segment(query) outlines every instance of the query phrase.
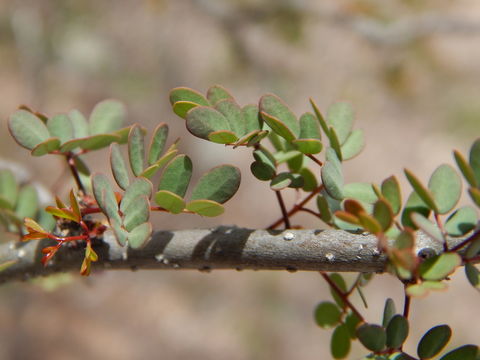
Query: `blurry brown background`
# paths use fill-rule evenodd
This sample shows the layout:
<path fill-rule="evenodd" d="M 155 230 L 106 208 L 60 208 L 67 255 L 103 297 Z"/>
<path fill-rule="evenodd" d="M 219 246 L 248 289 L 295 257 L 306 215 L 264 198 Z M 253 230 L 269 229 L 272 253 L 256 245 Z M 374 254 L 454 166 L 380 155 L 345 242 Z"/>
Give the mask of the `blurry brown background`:
<path fill-rule="evenodd" d="M 24 150 L 16 146 L 6 130 L 7 117 L 22 102 L 49 114 L 77 108 L 88 114 L 95 102 L 111 96 L 127 103 L 130 123 L 139 122 L 151 130 L 159 120 L 170 123 L 172 140 L 181 135 L 181 150 L 193 157 L 197 175 L 224 161 L 243 168 L 243 181 L 239 194 L 227 207 L 226 215 L 211 221 L 202 218 L 155 215 L 157 229 L 208 227 L 214 224 L 233 224 L 254 228 L 265 227 L 279 216 L 279 209 L 266 184 L 255 181 L 248 170 L 251 155 L 245 150 L 230 151 L 189 136 L 182 121 L 171 112 L 168 102 L 168 90 L 176 86 L 188 86 L 204 92 L 210 85 L 219 83 L 230 89 L 241 105 L 256 101 L 264 92 L 274 92 L 286 100 L 297 113 L 308 110 L 309 95 L 324 109 L 335 100 L 350 100 L 357 113 L 356 126 L 366 129 L 367 148 L 357 159 L 345 165 L 347 181 L 379 181 L 393 173 L 401 177 L 403 167 L 409 167 L 425 180 L 435 167 L 446 161 L 451 163 L 453 147 L 465 152 L 480 132 L 480 4 L 473 0 L 456 1 L 374 0 L 341 1 L 179 0 L 122 1 L 104 0 L 0 0 L 0 159 L 24 163 L 34 180 L 65 193 L 70 183 L 55 184 L 64 168 L 53 156 L 34 162 Z M 326 287 L 316 273 L 214 272 L 209 274 L 177 271 L 154 272 L 141 271 L 96 274 L 88 279 L 68 275 L 38 282 L 0 286 L 0 359 L 249 359 L 327 359 L 330 333 L 317 328 L 311 315 L 316 303 L 329 297 Z M 467 285 L 461 270 L 457 273 L 449 291 L 413 302 L 411 341 L 407 350 L 412 351 L 421 334 L 434 324 L 449 322 L 455 331 L 450 346 L 479 341 L 480 324 L 475 319 L 480 301 L 479 295 Z M 370 320 L 379 322 L 385 296 L 392 296 L 402 308 L 401 287 L 392 277 L 379 275 L 366 290 L 371 305 L 367 311 Z M 322 226 L 306 215 L 295 217 L 293 223 L 315 228 Z M 107 154 L 90 156 L 92 167 L 100 171 Z"/>

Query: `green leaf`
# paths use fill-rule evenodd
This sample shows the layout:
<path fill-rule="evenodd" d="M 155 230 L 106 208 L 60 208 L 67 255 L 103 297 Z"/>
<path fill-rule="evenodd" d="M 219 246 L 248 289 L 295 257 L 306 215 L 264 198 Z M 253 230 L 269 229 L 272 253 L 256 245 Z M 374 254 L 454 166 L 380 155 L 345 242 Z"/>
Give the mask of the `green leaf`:
<path fill-rule="evenodd" d="M 317 325 L 323 328 L 330 328 L 335 326 L 340 323 L 342 315 L 341 311 L 337 305 L 331 302 L 326 301 L 318 304 L 314 311 L 314 315 Z"/>
<path fill-rule="evenodd" d="M 102 211 L 107 217 L 115 220 L 120 221 L 118 211 L 118 206 L 116 198 L 112 188 L 108 179 L 105 175 L 98 173 L 92 175 L 92 187 L 95 199 L 97 203 Z"/>
<path fill-rule="evenodd" d="M 343 293 L 346 293 L 347 289 L 346 283 L 342 275 L 341 275 L 337 273 L 333 273 L 329 275 L 330 278 L 337 286 Z M 340 308 L 344 308 L 345 306 L 344 302 L 343 301 L 336 291 L 331 287 L 330 286 L 330 291 L 331 295 Z"/>
<path fill-rule="evenodd" d="M 458 167 L 467 181 L 472 187 L 476 187 L 478 184 L 475 177 L 475 174 L 472 168 L 464 157 L 459 151 L 455 150 L 454 153 L 454 157 Z"/>
<path fill-rule="evenodd" d="M 106 134 L 120 129 L 125 121 L 126 117 L 126 108 L 119 100 L 108 99 L 102 101 L 95 105 L 94 109 L 93 109 L 89 119 L 89 129 L 91 135 Z"/>
<path fill-rule="evenodd" d="M 380 225 L 381 225 L 382 231 L 386 231 L 390 228 L 393 223 L 394 217 L 393 211 L 392 211 L 391 207 L 387 201 L 383 199 L 380 199 L 374 204 L 373 215 Z"/>
<path fill-rule="evenodd" d="M 188 112 L 192 109 L 200 105 L 196 103 L 188 101 L 179 101 L 175 103 L 174 103 L 172 107 L 174 113 L 178 115 L 179 117 L 184 118 L 185 118 Z"/>
<path fill-rule="evenodd" d="M 140 128 L 136 123 L 130 130 L 128 145 L 128 152 L 130 164 L 132 170 L 135 176 L 139 176 L 143 172 L 144 166 L 145 149 L 144 148 L 144 137 Z"/>
<path fill-rule="evenodd" d="M 227 100 L 222 100 L 216 103 L 215 108 L 217 110 L 224 115 L 228 122 L 231 130 L 238 138 L 246 133 L 245 121 L 244 121 L 242 109 L 240 107 L 235 101 L 230 99 L 225 99 Z"/>
<path fill-rule="evenodd" d="M 238 139 L 237 135 L 231 131 L 225 130 L 221 130 L 217 131 L 214 131 L 208 134 L 208 140 L 215 143 L 224 144 L 231 144 L 235 143 Z"/>
<path fill-rule="evenodd" d="M 69 119 L 70 119 L 73 130 L 73 138 L 83 138 L 88 136 L 89 134 L 89 126 L 87 121 L 84 115 L 79 111 L 75 109 L 71 111 L 68 114 Z"/>
<path fill-rule="evenodd" d="M 328 194 L 333 198 L 341 201 L 344 197 L 344 184 L 343 175 L 340 167 L 336 166 L 333 162 L 327 160 L 321 170 L 321 175 L 322 181 Z"/>
<path fill-rule="evenodd" d="M 17 110 L 9 119 L 8 124 L 9 130 L 16 142 L 20 145 L 31 150 L 40 143 L 41 143 L 48 139 L 50 136 L 49 132 L 45 124 L 36 116 L 30 112 L 25 110 Z"/>
<path fill-rule="evenodd" d="M 37 214 L 38 223 L 47 231 L 53 231 L 54 227 L 56 226 L 56 222 L 52 215 L 48 213 L 43 209 L 39 209 L 38 216 Z"/>
<path fill-rule="evenodd" d="M 363 130 L 358 129 L 353 131 L 352 131 L 346 140 L 341 147 L 342 157 L 344 161 L 349 160 L 353 158 L 359 154 L 363 149 L 365 145 L 364 133 Z"/>
<path fill-rule="evenodd" d="M 131 126 L 128 126 L 115 131 L 110 134 L 110 135 L 114 135 L 118 137 L 118 138 L 117 142 L 120 144 L 126 144 L 128 141 L 128 137 L 130 132 Z M 141 129 L 143 134 L 145 135 L 146 133 L 146 129 L 142 127 Z"/>
<path fill-rule="evenodd" d="M 366 203 L 371 204 L 375 203 L 378 199 L 378 198 L 373 189 L 372 184 L 368 183 L 351 183 L 343 186 L 343 194 L 345 198 L 352 198 Z"/>
<path fill-rule="evenodd" d="M 468 246 L 465 252 L 465 257 L 466 259 L 470 259 L 480 254 L 480 238 L 477 238 L 477 239 L 471 242 Z"/>
<path fill-rule="evenodd" d="M 444 290 L 448 287 L 445 283 L 438 281 L 425 281 L 423 282 L 418 284 L 408 285 L 406 289 L 406 294 L 413 297 L 423 297 L 427 295 L 430 291 L 439 291 Z"/>
<path fill-rule="evenodd" d="M 191 197 L 192 200 L 212 200 L 221 204 L 229 200 L 236 192 L 239 188 L 241 177 L 239 169 L 230 165 L 222 165 L 213 168 L 201 177 L 193 189 Z"/>
<path fill-rule="evenodd" d="M 396 177 L 395 176 L 391 176 L 382 182 L 381 189 L 382 194 L 385 198 L 390 204 L 392 208 L 394 214 L 396 215 L 400 212 L 402 203 L 400 186 Z"/>
<path fill-rule="evenodd" d="M 468 191 L 471 198 L 475 204 L 479 207 L 480 207 L 480 189 L 476 188 L 470 188 Z"/>
<path fill-rule="evenodd" d="M 259 109 L 265 122 L 279 135 L 283 137 L 288 141 L 290 141 L 299 136 L 300 132 L 300 126 L 296 118 L 296 117 L 286 104 L 277 96 L 272 94 L 267 94 L 261 97 L 259 105 Z"/>
<path fill-rule="evenodd" d="M 330 350 L 332 355 L 335 359 L 342 359 L 346 357 L 350 351 L 351 344 L 349 330 L 345 324 L 340 324 L 342 325 L 337 326 L 334 331 L 332 335 L 330 346 Z"/>
<path fill-rule="evenodd" d="M 125 212 L 126 210 L 137 197 L 141 196 L 145 196 L 150 199 L 152 193 L 153 187 L 151 182 L 144 178 L 141 177 L 137 178 L 127 187 L 120 204 L 120 211 Z"/>
<path fill-rule="evenodd" d="M 327 136 L 328 136 L 329 132 L 329 129 L 327 124 L 325 120 L 318 107 L 312 98 L 310 98 L 309 101 L 319 122 L 322 129 Z"/>
<path fill-rule="evenodd" d="M 228 122 L 228 121 L 223 114 L 216 110 L 212 108 L 203 106 L 199 106 L 189 111 L 186 117 L 186 122 L 187 128 L 193 135 L 203 139 L 207 140 L 210 133 L 222 130 L 232 131 Z"/>
<path fill-rule="evenodd" d="M 194 200 L 187 203 L 186 208 L 188 210 L 203 216 L 211 217 L 215 217 L 221 215 L 224 211 L 224 207 L 219 203 L 215 201 L 211 200 Z"/>
<path fill-rule="evenodd" d="M 97 150 L 108 146 L 114 142 L 119 142 L 119 136 L 112 134 L 99 134 L 84 138 L 74 139 L 66 142 L 60 146 L 60 152 L 65 153 L 73 150 L 80 147 L 85 150 Z"/>
<path fill-rule="evenodd" d="M 441 243 L 445 242 L 444 241 L 444 237 L 441 231 L 436 224 L 434 224 L 421 214 L 419 213 L 412 213 L 411 218 L 414 224 L 423 231 L 437 241 Z"/>
<path fill-rule="evenodd" d="M 365 323 L 357 328 L 356 334 L 359 340 L 362 344 L 366 348 L 371 351 L 376 352 L 382 351 L 385 347 L 386 343 L 386 332 L 384 328 L 378 325 Z"/>
<path fill-rule="evenodd" d="M 150 166 L 156 163 L 160 158 L 165 146 L 166 141 L 168 137 L 169 129 L 167 123 L 160 123 L 155 129 L 153 134 L 151 140 L 148 150 L 148 165 Z"/>
<path fill-rule="evenodd" d="M 143 195 L 137 197 L 131 201 L 127 208 L 125 209 L 124 214 L 123 226 L 127 231 L 131 231 L 138 226 L 148 221 L 150 214 L 150 205 L 147 197 Z"/>
<path fill-rule="evenodd" d="M 332 214 L 330 210 L 328 202 L 324 196 L 320 195 L 318 195 L 316 201 L 318 210 L 319 210 L 321 218 L 324 222 L 328 224 L 331 222 L 332 218 Z"/>
<path fill-rule="evenodd" d="M 253 175 L 258 179 L 262 181 L 266 181 L 270 180 L 275 176 L 276 170 L 270 166 L 262 162 L 256 161 L 255 161 L 251 164 L 250 169 Z"/>
<path fill-rule="evenodd" d="M 410 195 L 404 208 L 402 215 L 401 221 L 403 226 L 409 227 L 413 229 L 418 229 L 411 219 L 411 213 L 419 213 L 427 217 L 429 216 L 430 210 L 420 197 L 417 192 L 413 191 Z"/>
<path fill-rule="evenodd" d="M 57 138 L 50 138 L 38 144 L 32 149 L 31 154 L 34 156 L 42 156 L 46 154 L 50 153 L 60 148 L 60 140 Z"/>
<path fill-rule="evenodd" d="M 473 144 L 470 150 L 469 157 L 469 162 L 472 169 L 474 173 L 477 185 L 478 184 L 480 184 L 480 139 L 479 137 Z"/>
<path fill-rule="evenodd" d="M 475 209 L 469 206 L 465 206 L 458 209 L 453 213 L 449 217 L 445 223 L 445 229 L 450 236 L 456 236 L 454 237 L 462 236 L 474 229 L 477 223 L 478 219 L 477 213 Z"/>
<path fill-rule="evenodd" d="M 303 156 L 301 152 L 297 150 L 291 150 L 287 151 L 278 151 L 274 154 L 273 155 L 274 160 L 275 158 L 275 163 L 278 165 L 287 162 L 300 156 L 301 157 Z"/>
<path fill-rule="evenodd" d="M 296 139 L 291 142 L 298 148 L 298 150 L 305 154 L 315 154 L 320 153 L 323 148 L 323 145 L 320 140 L 314 139 Z"/>
<path fill-rule="evenodd" d="M 192 172 L 192 161 L 188 156 L 184 155 L 178 155 L 172 160 L 168 163 L 163 172 L 159 182 L 158 190 L 166 190 L 174 193 L 178 195 L 183 198 L 185 194 L 189 184 L 191 178 Z"/>
<path fill-rule="evenodd" d="M 300 129 L 300 133 L 299 138 L 302 139 L 312 139 L 321 140 L 321 134 L 319 124 L 316 117 L 311 113 L 307 112 L 302 115 L 299 120 Z"/>
<path fill-rule="evenodd" d="M 150 166 L 145 169 L 140 175 L 141 177 L 150 178 L 164 165 L 170 161 L 177 155 L 178 151 L 177 149 L 174 149 L 170 151 L 167 150 L 167 151 L 157 162 Z"/>
<path fill-rule="evenodd" d="M 59 218 L 61 218 L 71 220 L 75 222 L 79 222 L 79 219 L 77 215 L 72 211 L 68 209 L 60 209 L 52 206 L 48 206 L 45 210 L 50 214 Z"/>
<path fill-rule="evenodd" d="M 447 213 L 454 208 L 461 196 L 462 185 L 460 177 L 454 169 L 449 165 L 445 164 L 439 166 L 434 172 L 430 178 L 428 186 L 438 209 L 437 213 L 443 214 Z"/>
<path fill-rule="evenodd" d="M 478 346 L 474 345 L 464 345 L 462 346 L 457 348 L 453 350 L 442 356 L 439 360 L 474 360 L 478 359 L 479 350 Z"/>
<path fill-rule="evenodd" d="M 210 103 L 215 106 L 219 101 L 226 100 L 234 100 L 233 96 L 231 95 L 229 91 L 222 86 L 220 85 L 213 85 L 208 89 L 207 94 L 207 98 Z"/>
<path fill-rule="evenodd" d="M 389 298 L 388 297 L 385 303 L 383 314 L 383 319 L 382 324 L 384 328 L 386 328 L 391 320 L 395 315 L 396 313 L 396 309 L 395 304 L 393 299 Z"/>
<path fill-rule="evenodd" d="M 428 359 L 433 357 L 439 353 L 446 345 L 450 339 L 452 333 L 450 327 L 447 325 L 439 325 L 430 329 L 424 334 L 419 343 L 417 348 L 417 352 L 418 356 L 422 359 Z"/>
<path fill-rule="evenodd" d="M 73 126 L 71 121 L 69 117 L 65 114 L 58 114 L 48 119 L 47 124 L 46 124 L 49 131 L 51 137 L 59 138 L 60 142 L 63 143 L 72 139 L 73 137 Z"/>
<path fill-rule="evenodd" d="M 348 327 L 351 339 L 356 339 L 356 330 L 361 321 L 355 313 L 351 312 L 345 317 L 345 325 Z"/>
<path fill-rule="evenodd" d="M 81 157 L 77 155 L 73 158 L 74 164 L 74 165 L 80 174 L 86 175 L 88 178 L 90 175 L 90 171 L 88 167 Z"/>
<path fill-rule="evenodd" d="M 31 217 L 29 218 L 34 218 L 39 208 L 39 201 L 38 194 L 35 188 L 31 185 L 26 185 L 20 190 L 15 211 L 16 215 L 20 218 Z"/>
<path fill-rule="evenodd" d="M 339 102 L 332 105 L 328 108 L 327 115 L 327 123 L 333 127 L 338 137 L 339 143 L 344 144 L 348 136 L 351 132 L 353 126 L 354 116 L 353 109 L 349 103 Z"/>
<path fill-rule="evenodd" d="M 120 246 L 124 247 L 127 243 L 128 233 L 123 227 L 121 227 L 120 223 L 112 219 L 110 219 L 110 225 L 113 231 L 115 237 Z"/>
<path fill-rule="evenodd" d="M 178 87 L 171 90 L 169 95 L 170 103 L 173 105 L 180 101 L 186 101 L 191 102 L 197 104 L 201 106 L 210 106 L 210 102 L 200 93 L 192 89 L 185 87 Z"/>
<path fill-rule="evenodd" d="M 436 204 L 434 200 L 433 195 L 420 181 L 412 172 L 405 168 L 404 172 L 409 182 L 414 190 L 426 205 L 432 210 L 437 213 L 439 212 Z"/>
<path fill-rule="evenodd" d="M 245 123 L 245 129 L 246 133 L 248 133 L 259 130 L 262 130 L 263 125 L 263 121 L 259 113 L 259 110 L 257 105 L 249 104 L 251 105 L 247 105 L 242 108 L 243 116 Z"/>
<path fill-rule="evenodd" d="M 337 135 L 335 129 L 331 126 L 329 130 L 328 137 L 330 142 L 330 146 L 335 152 L 337 156 L 340 161 L 343 161 L 343 155 L 341 150 L 341 146 Z"/>
<path fill-rule="evenodd" d="M 394 349 L 400 348 L 405 341 L 408 335 L 409 329 L 409 325 L 408 321 L 404 316 L 400 315 L 395 315 L 390 321 L 387 326 L 386 331 L 387 338 L 386 343 L 387 347 Z"/>
<path fill-rule="evenodd" d="M 159 206 L 172 213 L 175 214 L 181 213 L 185 207 L 185 202 L 182 197 L 170 191 L 164 190 L 159 190 L 154 196 L 155 201 Z"/>
<path fill-rule="evenodd" d="M 122 155 L 118 143 L 114 143 L 110 145 L 110 162 L 112 170 L 113 175 L 115 180 L 121 189 L 125 190 L 128 187 L 130 182 L 129 180 L 127 168 Z"/>
<path fill-rule="evenodd" d="M 137 249 L 143 247 L 149 239 L 151 235 L 152 231 L 152 225 L 149 223 L 144 223 L 134 228 L 128 235 L 128 244 L 130 248 Z"/>
<path fill-rule="evenodd" d="M 13 209 L 17 201 L 18 191 L 18 185 L 14 176 L 10 170 L 3 169 L 5 170 L 0 170 L 0 196 L 8 202 L 10 206 L 8 208 Z"/>
<path fill-rule="evenodd" d="M 469 282 L 472 286 L 478 290 L 480 290 L 480 272 L 474 265 L 470 263 L 466 263 L 465 266 L 465 270 L 466 276 Z"/>
<path fill-rule="evenodd" d="M 300 170 L 300 174 L 302 177 L 304 181 L 302 188 L 305 192 L 311 192 L 315 190 L 318 186 L 318 183 L 316 178 L 312 171 L 308 168 L 305 167 Z"/>
<path fill-rule="evenodd" d="M 457 267 L 461 266 L 462 261 L 461 256 L 457 253 L 449 252 L 447 253 L 442 253 L 441 255 L 435 256 L 425 260 L 420 266 L 419 270 L 421 277 L 425 280 L 442 280 L 447 276 L 455 271 Z"/>
<path fill-rule="evenodd" d="M 277 191 L 281 190 L 291 185 L 293 178 L 292 174 L 287 172 L 282 172 L 277 175 L 271 180 L 270 187 L 272 190 Z"/>

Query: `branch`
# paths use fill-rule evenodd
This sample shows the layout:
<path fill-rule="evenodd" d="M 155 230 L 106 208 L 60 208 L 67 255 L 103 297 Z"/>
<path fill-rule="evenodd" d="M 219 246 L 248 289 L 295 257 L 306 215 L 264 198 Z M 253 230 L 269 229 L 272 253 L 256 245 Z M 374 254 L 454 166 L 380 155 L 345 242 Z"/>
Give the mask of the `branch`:
<path fill-rule="evenodd" d="M 377 240 L 374 235 L 355 234 L 339 230 L 301 230 L 271 231 L 222 226 L 207 230 L 158 231 L 144 248 L 137 250 L 123 248 L 118 245 L 113 235 L 107 233 L 102 241 L 98 241 L 93 247 L 99 256 L 98 262 L 92 264 L 93 270 L 144 269 L 194 269 L 207 272 L 212 269 L 237 269 L 304 271 L 369 272 L 384 272 L 386 257 L 377 250 Z M 7 243 L 0 246 L 0 264 L 13 260 L 17 262 L 0 273 L 0 283 L 15 280 L 25 280 L 30 278 L 59 272 L 78 271 L 84 255 L 84 247 L 62 248 L 48 266 L 44 267 L 40 262 L 42 256 L 41 249 L 49 244 L 47 240 L 24 243 Z M 417 252 L 429 248 L 438 253 L 443 250 L 442 244 L 419 232 L 417 239 Z M 452 241 L 449 245 L 454 246 L 463 239 Z"/>

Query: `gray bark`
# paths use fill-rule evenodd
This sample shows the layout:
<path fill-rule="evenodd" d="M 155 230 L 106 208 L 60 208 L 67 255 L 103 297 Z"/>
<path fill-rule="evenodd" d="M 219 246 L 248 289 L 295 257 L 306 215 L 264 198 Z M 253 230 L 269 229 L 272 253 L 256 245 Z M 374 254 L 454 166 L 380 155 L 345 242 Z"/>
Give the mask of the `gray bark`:
<path fill-rule="evenodd" d="M 110 270 L 121 269 L 194 269 L 202 271 L 209 271 L 214 269 L 312 271 L 363 272 L 384 272 L 387 258 L 378 250 L 376 237 L 368 234 L 355 234 L 339 230 L 295 230 L 275 231 L 255 230 L 233 227 L 222 226 L 213 229 L 199 230 L 157 231 L 144 248 L 136 250 L 120 247 L 113 236 L 107 233 L 103 239 L 94 244 L 94 250 L 99 254 L 99 259 L 92 267 L 93 271 L 100 269 Z M 55 256 L 49 265 L 45 267 L 40 262 L 42 256 L 41 249 L 51 243 L 47 240 L 24 243 L 7 243 L 0 246 L 0 264 L 10 261 L 17 261 L 12 265 L 0 273 L 0 282 L 15 280 L 24 280 L 57 272 L 78 271 L 84 256 L 84 246 L 71 247 L 64 246 Z M 427 255 L 442 252 L 442 244 L 419 232 L 417 239 L 417 251 Z M 453 246 L 461 240 L 457 240 L 449 245 Z"/>

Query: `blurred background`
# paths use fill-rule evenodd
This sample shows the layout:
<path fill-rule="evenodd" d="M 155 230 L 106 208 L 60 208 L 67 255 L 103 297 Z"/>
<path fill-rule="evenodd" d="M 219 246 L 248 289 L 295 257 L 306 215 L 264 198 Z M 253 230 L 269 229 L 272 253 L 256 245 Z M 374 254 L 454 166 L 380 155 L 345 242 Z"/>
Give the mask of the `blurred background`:
<path fill-rule="evenodd" d="M 59 181 L 65 168 L 54 156 L 35 161 L 8 136 L 6 119 L 22 103 L 50 115 L 76 108 L 87 114 L 96 102 L 111 97 L 120 99 L 128 106 L 130 123 L 139 122 L 150 130 L 161 120 L 170 124 L 170 141 L 181 136 L 180 150 L 192 156 L 196 176 L 221 162 L 239 165 L 243 174 L 241 189 L 222 217 L 208 220 L 197 217 L 155 215 L 156 229 L 201 228 L 223 223 L 252 228 L 265 228 L 281 215 L 272 192 L 249 173 L 250 151 L 242 149 L 230 151 L 188 135 L 183 122 L 172 113 L 168 101 L 168 91 L 175 86 L 188 86 L 203 92 L 212 84 L 222 84 L 231 91 L 240 104 L 255 103 L 263 93 L 273 92 L 285 99 L 297 114 L 309 110 L 308 97 L 313 97 L 323 110 L 336 100 L 350 101 L 356 112 L 356 126 L 366 129 L 367 147 L 359 157 L 345 164 L 347 182 L 379 182 L 393 173 L 401 177 L 405 166 L 425 180 L 442 161 L 452 163 L 451 149 L 467 150 L 480 131 L 480 3 L 476 1 L 356 0 L 295 1 L 291 0 L 139 0 L 135 1 L 91 0 L 1 0 L 0 5 L 0 160 L 22 163 L 31 178 L 48 188 L 65 195 L 71 183 Z M 217 271 L 210 273 L 174 271 L 154 272 L 149 271 L 100 273 L 83 280 L 78 275 L 64 275 L 38 281 L 0 286 L 0 359 L 234 359 L 328 359 L 330 333 L 315 326 L 311 312 L 319 301 L 329 298 L 328 290 L 317 273 L 294 273 Z M 472 309 L 478 309 L 479 296 L 467 283 L 461 270 L 451 281 L 452 291 L 413 301 L 410 352 L 423 332 L 437 323 L 450 323 L 455 333 L 449 346 L 478 341 L 479 323 L 472 318 Z M 369 320 L 379 322 L 386 294 L 395 299 L 400 310 L 403 305 L 401 286 L 389 275 L 381 275 L 367 289 Z M 107 151 L 86 158 L 95 170 L 106 171 Z M 292 222 L 312 229 L 322 226 L 309 214 L 295 217 Z M 361 357 L 354 347 L 351 359 Z M 294 193 L 287 196 L 290 205 L 295 199 Z M 404 195 L 410 190 L 403 179 Z"/>

